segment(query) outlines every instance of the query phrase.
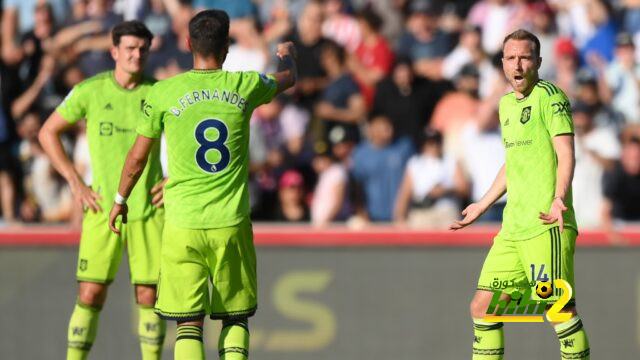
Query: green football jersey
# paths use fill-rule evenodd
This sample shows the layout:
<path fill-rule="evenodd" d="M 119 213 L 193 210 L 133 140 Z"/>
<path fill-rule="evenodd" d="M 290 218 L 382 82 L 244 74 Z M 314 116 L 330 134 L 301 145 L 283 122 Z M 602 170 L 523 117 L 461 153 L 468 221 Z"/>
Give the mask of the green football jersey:
<path fill-rule="evenodd" d="M 56 110 L 68 123 L 75 123 L 82 119 L 86 119 L 86 127 L 92 173 L 92 189 L 102 196 L 101 206 L 105 217 L 108 217 L 110 207 L 114 200 L 119 184 L 122 171 L 128 152 L 134 143 L 137 136 L 135 129 L 143 119 L 141 110 L 146 96 L 155 81 L 145 77 L 136 88 L 129 90 L 122 87 L 116 82 L 112 71 L 107 71 L 96 75 L 76 85 Z M 151 201 L 150 189 L 163 178 L 159 154 L 160 148 L 158 144 L 153 149 L 147 165 L 136 186 L 131 193 L 127 202 L 129 210 L 127 219 L 134 220 L 145 218 L 154 211 Z"/>
<path fill-rule="evenodd" d="M 277 88 L 275 78 L 254 72 L 230 72 L 219 70 L 193 70 L 156 83 L 147 96 L 143 112 L 146 120 L 138 126 L 138 133 L 149 138 L 158 138 L 164 128 L 167 144 L 169 181 L 166 185 L 164 195 L 167 220 L 183 228 L 200 229 L 218 228 L 236 225 L 249 215 L 248 171 L 249 122 L 252 111 L 258 106 L 268 102 L 275 96 Z"/>
<path fill-rule="evenodd" d="M 513 92 L 504 95 L 501 99 L 499 107 L 499 115 L 506 158 L 507 203 L 504 212 L 502 228 L 500 234 L 508 240 L 522 240 L 532 238 L 557 225 L 557 224 L 544 225 L 539 218 L 539 212 L 548 212 L 555 194 L 557 171 L 557 157 L 553 145 L 553 137 L 563 134 L 574 134 L 569 100 L 559 88 L 548 82 L 539 80 L 528 96 L 518 100 Z M 565 226 L 578 230 L 572 203 L 572 193 L 570 187 L 563 201 L 568 209 L 563 214 Z"/>

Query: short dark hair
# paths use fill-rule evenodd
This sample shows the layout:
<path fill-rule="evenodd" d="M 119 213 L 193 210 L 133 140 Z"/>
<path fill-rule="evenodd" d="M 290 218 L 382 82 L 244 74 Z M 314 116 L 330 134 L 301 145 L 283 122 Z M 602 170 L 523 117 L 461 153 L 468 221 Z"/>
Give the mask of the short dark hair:
<path fill-rule="evenodd" d="M 229 17 L 225 11 L 211 9 L 213 10 L 205 10 L 200 12 L 191 19 L 189 23 L 189 34 L 191 41 L 192 51 L 204 56 L 208 56 L 212 55 L 219 56 L 229 41 Z"/>
<path fill-rule="evenodd" d="M 365 7 L 361 11 L 356 14 L 356 18 L 362 20 L 372 29 L 376 32 L 380 31 L 382 27 L 384 22 L 382 18 L 370 5 Z"/>
<path fill-rule="evenodd" d="M 119 46 L 122 36 L 126 36 L 129 35 L 145 39 L 149 44 L 154 36 L 142 21 L 135 20 L 119 22 L 112 30 L 112 41 L 114 46 Z"/>
<path fill-rule="evenodd" d="M 526 30 L 518 29 L 505 37 L 503 43 L 502 47 L 504 52 L 504 47 L 508 40 L 527 40 L 533 43 L 534 47 L 534 51 L 536 55 L 536 57 L 540 57 L 540 42 L 538 38 L 532 33 Z"/>
<path fill-rule="evenodd" d="M 325 44 L 322 47 L 322 53 L 329 52 L 333 54 L 337 59 L 340 64 L 343 65 L 346 63 L 346 52 L 344 48 L 335 42 L 330 40 L 327 40 Z"/>

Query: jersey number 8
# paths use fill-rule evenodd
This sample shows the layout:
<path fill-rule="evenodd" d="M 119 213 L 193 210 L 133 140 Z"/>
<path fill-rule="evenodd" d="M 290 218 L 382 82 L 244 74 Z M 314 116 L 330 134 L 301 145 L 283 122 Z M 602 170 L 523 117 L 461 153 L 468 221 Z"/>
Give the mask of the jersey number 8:
<path fill-rule="evenodd" d="M 219 172 L 223 170 L 229 165 L 230 159 L 230 153 L 229 148 L 224 144 L 228 137 L 228 131 L 227 127 L 222 121 L 215 119 L 207 119 L 200 122 L 195 129 L 195 136 L 196 140 L 200 145 L 195 154 L 196 162 L 200 168 L 206 172 L 213 173 Z M 206 158 L 206 153 L 210 150 L 217 150 L 220 154 L 220 159 L 215 163 L 210 163 Z M 218 138 L 212 141 L 205 136 L 206 131 L 212 127 L 218 131 Z"/>

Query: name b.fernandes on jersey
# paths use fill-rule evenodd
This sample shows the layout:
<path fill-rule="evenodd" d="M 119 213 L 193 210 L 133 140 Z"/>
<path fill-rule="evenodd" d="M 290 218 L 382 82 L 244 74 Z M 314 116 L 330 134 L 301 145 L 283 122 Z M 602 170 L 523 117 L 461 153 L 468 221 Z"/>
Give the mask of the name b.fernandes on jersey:
<path fill-rule="evenodd" d="M 182 113 L 185 109 L 202 101 L 210 101 L 225 102 L 231 105 L 237 106 L 244 113 L 248 107 L 248 103 L 247 99 L 241 96 L 236 92 L 232 91 L 213 89 L 202 89 L 200 90 L 194 90 L 186 93 L 177 100 L 178 106 L 171 107 L 169 111 L 177 117 L 180 117 Z"/>

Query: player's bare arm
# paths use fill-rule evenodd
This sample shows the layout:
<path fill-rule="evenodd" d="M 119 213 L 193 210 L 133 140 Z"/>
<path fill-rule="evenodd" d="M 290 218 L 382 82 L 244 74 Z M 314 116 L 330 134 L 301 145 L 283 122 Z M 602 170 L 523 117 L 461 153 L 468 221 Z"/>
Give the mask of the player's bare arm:
<path fill-rule="evenodd" d="M 551 224 L 557 221 L 561 232 L 564 230 L 564 223 L 562 213 L 568 210 L 563 201 L 572 182 L 575 164 L 574 145 L 574 138 L 572 134 L 566 134 L 553 137 L 553 146 L 558 158 L 557 177 L 555 193 L 549 212 L 545 213 L 541 212 L 539 218 L 546 224 Z"/>
<path fill-rule="evenodd" d="M 72 162 L 67 155 L 60 140 L 60 135 L 72 126 L 55 110 L 45 122 L 40 131 L 38 138 L 44 150 L 49 157 L 55 169 L 65 178 L 69 185 L 73 194 L 74 200 L 84 207 L 91 209 L 94 213 L 103 211 L 97 201 L 102 197 L 85 184 L 82 178 L 77 172 Z"/>
<path fill-rule="evenodd" d="M 120 183 L 118 189 L 118 194 L 122 199 L 117 198 L 111 210 L 109 217 L 109 227 L 115 234 L 120 234 L 120 230 L 115 225 L 116 220 L 119 215 L 122 215 L 122 222 L 126 224 L 128 209 L 124 200 L 129 196 L 145 168 L 149 155 L 154 144 L 158 140 L 138 135 L 134 144 L 128 153 L 122 173 Z"/>
<path fill-rule="evenodd" d="M 449 229 L 454 231 L 461 229 L 474 222 L 478 218 L 496 201 L 506 193 L 506 174 L 505 165 L 503 165 L 499 171 L 492 185 L 485 195 L 477 203 L 473 203 L 468 206 L 462 211 L 463 219 L 455 221 L 450 225 Z"/>
<path fill-rule="evenodd" d="M 286 42 L 277 45 L 277 55 L 279 59 L 278 70 L 277 72 L 273 74 L 277 82 L 277 94 L 279 94 L 296 84 L 297 78 L 297 67 L 296 63 L 297 59 L 297 54 L 294 46 L 292 42 Z"/>

